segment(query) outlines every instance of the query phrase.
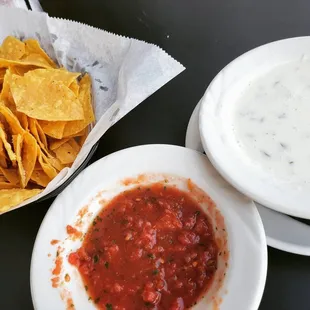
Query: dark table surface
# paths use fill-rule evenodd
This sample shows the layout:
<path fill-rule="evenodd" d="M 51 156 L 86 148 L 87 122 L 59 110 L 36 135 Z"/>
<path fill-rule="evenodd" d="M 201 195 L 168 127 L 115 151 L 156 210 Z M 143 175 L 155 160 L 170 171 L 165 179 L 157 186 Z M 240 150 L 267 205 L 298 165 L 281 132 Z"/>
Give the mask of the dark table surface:
<path fill-rule="evenodd" d="M 265 43 L 284 38 L 310 34 L 310 0 L 120 0 L 41 0 L 42 8 L 52 16 L 67 18 L 89 24 L 116 33 L 144 40 L 160 46 L 187 67 L 186 71 L 165 86 L 119 122 L 102 138 L 92 162 L 112 152 L 131 146 L 152 143 L 165 143 L 183 145 L 188 121 L 192 111 L 209 83 L 219 70 L 236 57 L 248 50 Z M 0 310 L 32 309 L 29 280 L 30 259 L 35 238 L 41 222 L 52 201 L 52 199 L 0 216 Z M 310 310 L 310 258 L 295 255 L 268 248 L 269 260 L 268 274 L 265 292 L 259 309 L 265 310 Z"/>

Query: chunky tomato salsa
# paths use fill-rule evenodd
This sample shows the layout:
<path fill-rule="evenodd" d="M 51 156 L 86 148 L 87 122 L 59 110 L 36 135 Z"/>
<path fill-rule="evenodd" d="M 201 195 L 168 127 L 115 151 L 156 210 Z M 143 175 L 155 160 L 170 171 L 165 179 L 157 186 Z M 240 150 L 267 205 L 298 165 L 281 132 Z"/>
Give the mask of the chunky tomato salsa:
<path fill-rule="evenodd" d="M 149 187 L 138 187 L 132 190 L 123 192 L 113 199 L 99 214 L 93 222 L 80 249 L 69 255 L 69 262 L 77 267 L 83 279 L 87 293 L 99 309 L 117 310 L 146 309 L 160 309 L 179 310 L 189 308 L 194 305 L 209 287 L 217 267 L 217 257 L 218 249 L 214 239 L 212 227 L 207 217 L 196 202 L 186 193 L 175 188 L 159 184 L 155 184 Z"/>

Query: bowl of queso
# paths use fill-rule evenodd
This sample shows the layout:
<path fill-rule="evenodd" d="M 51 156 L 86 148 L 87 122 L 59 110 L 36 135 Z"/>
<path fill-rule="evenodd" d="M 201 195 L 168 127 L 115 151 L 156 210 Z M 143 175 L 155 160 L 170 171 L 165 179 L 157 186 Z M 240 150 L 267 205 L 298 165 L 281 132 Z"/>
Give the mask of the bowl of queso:
<path fill-rule="evenodd" d="M 276 211 L 301 218 L 310 219 L 309 201 L 310 197 L 310 168 L 309 164 L 310 152 L 309 141 L 310 137 L 309 114 L 310 86 L 309 82 L 310 76 L 310 37 L 297 37 L 269 43 L 254 49 L 240 56 L 225 67 L 212 81 L 202 99 L 199 119 L 200 135 L 205 151 L 212 163 L 224 178 L 240 191 L 257 202 Z"/>
<path fill-rule="evenodd" d="M 162 145 L 151 145 L 128 149 L 111 155 L 86 169 L 55 201 L 43 222 L 36 240 L 31 265 L 31 291 L 35 309 L 106 309 L 111 310 L 158 309 L 178 310 L 189 309 L 254 309 L 258 307 L 264 286 L 266 274 L 266 244 L 262 225 L 254 204 L 231 188 L 214 170 L 205 156 L 184 148 Z M 132 165 L 127 165 L 129 158 Z"/>

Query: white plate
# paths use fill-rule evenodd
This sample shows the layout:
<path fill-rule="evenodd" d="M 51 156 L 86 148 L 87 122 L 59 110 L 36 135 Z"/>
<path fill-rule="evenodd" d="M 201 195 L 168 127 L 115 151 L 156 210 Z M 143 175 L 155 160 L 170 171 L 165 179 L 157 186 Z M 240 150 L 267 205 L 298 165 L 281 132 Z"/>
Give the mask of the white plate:
<path fill-rule="evenodd" d="M 272 210 L 256 203 L 256 205 L 261 216 L 265 231 L 268 245 L 277 249 L 296 254 L 310 256 L 310 228 L 309 226 L 294 219 L 284 214 Z M 200 103 L 199 101 L 192 114 L 187 129 L 185 142 L 185 146 L 203 153 L 203 148 L 200 137 L 199 128 L 199 113 Z"/>
<path fill-rule="evenodd" d="M 258 308 L 264 288 L 267 269 L 267 253 L 265 236 L 262 223 L 258 212 L 253 202 L 233 189 L 215 170 L 204 155 L 192 150 L 176 146 L 162 145 L 148 145 L 126 149 L 108 156 L 96 162 L 81 173 L 57 198 L 52 205 L 43 221 L 37 236 L 33 252 L 31 266 L 31 291 L 35 310 L 56 310 L 65 309 L 64 301 L 59 297 L 59 290 L 63 293 L 64 300 L 71 295 L 76 309 L 94 309 L 93 303 L 89 302 L 83 284 L 77 271 L 67 263 L 66 254 L 80 246 L 80 241 L 75 242 L 68 240 L 65 227 L 75 221 L 78 213 L 87 203 L 93 214 L 82 227 L 82 232 L 86 231 L 89 224 L 101 208 L 98 202 L 102 199 L 102 195 L 110 198 L 117 193 L 125 189 L 125 185 L 130 183 L 120 181 L 130 178 L 134 178 L 141 174 L 178 176 L 190 179 L 213 199 L 224 218 L 228 239 L 229 258 L 228 265 L 222 287 L 215 294 L 216 300 L 222 297 L 221 310 L 244 309 L 253 310 Z M 67 272 L 71 278 L 70 282 L 63 282 L 58 289 L 52 288 L 51 283 L 51 270 L 53 269 L 56 250 L 49 242 L 53 239 L 61 240 L 63 249 L 61 254 L 64 259 L 61 275 L 61 280 Z M 203 299 L 193 309 L 213 309 L 213 304 L 208 304 Z M 214 284 L 218 283 L 218 273 L 216 273 Z M 48 253 L 52 253 L 52 257 L 48 257 Z"/>
<path fill-rule="evenodd" d="M 230 125 L 232 112 L 241 92 L 256 78 L 282 64 L 306 58 L 310 55 L 310 37 L 301 37 L 278 41 L 254 49 L 239 57 L 225 67 L 214 79 L 209 86 L 201 101 L 200 118 L 199 124 L 202 143 L 210 160 L 223 177 L 239 190 L 256 201 L 277 211 L 298 217 L 310 219 L 310 191 L 307 184 L 303 183 L 294 184 L 289 181 L 280 178 L 266 169 L 254 163 L 245 152 L 241 151 Z"/>

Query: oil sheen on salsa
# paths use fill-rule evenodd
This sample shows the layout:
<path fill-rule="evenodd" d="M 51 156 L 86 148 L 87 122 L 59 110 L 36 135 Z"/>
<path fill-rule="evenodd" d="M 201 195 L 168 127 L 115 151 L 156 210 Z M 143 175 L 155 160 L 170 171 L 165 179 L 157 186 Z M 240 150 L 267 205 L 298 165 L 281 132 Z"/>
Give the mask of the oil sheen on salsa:
<path fill-rule="evenodd" d="M 165 186 L 161 184 L 154 184 L 149 187 L 138 187 L 120 194 L 113 199 L 98 215 L 93 222 L 86 235 L 82 246 L 76 252 L 69 254 L 69 262 L 77 267 L 83 279 L 86 291 L 89 296 L 99 309 L 115 310 L 152 309 L 179 310 L 189 308 L 194 305 L 207 290 L 212 280 L 217 267 L 217 257 L 218 249 L 214 239 L 212 227 L 199 205 L 188 194 L 173 187 Z"/>

